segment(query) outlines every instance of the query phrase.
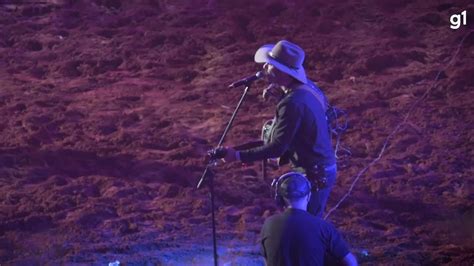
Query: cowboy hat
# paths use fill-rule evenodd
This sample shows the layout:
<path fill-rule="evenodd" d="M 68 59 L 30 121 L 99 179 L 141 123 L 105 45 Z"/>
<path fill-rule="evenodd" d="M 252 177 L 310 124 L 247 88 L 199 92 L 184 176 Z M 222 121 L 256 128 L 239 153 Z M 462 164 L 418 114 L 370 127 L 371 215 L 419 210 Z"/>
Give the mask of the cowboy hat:
<path fill-rule="evenodd" d="M 303 65 L 302 66 L 305 56 L 305 54 L 301 47 L 295 44 L 285 40 L 282 40 L 275 44 L 266 44 L 259 48 L 255 54 L 254 60 L 258 63 L 268 63 L 272 65 L 281 71 L 293 77 L 299 81 L 303 83 L 307 83 L 307 79 Z"/>

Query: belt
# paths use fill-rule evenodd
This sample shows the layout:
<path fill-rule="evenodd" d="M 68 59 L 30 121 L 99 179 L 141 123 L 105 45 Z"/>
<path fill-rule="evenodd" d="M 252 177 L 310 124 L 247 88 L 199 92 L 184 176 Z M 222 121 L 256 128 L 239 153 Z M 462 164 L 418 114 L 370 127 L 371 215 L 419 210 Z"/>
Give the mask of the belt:
<path fill-rule="evenodd" d="M 324 189 L 328 187 L 328 176 L 327 172 L 336 171 L 337 167 L 336 163 L 331 165 L 326 166 L 320 165 L 314 165 L 312 169 L 307 169 L 310 171 L 306 171 L 306 175 L 312 184 L 312 187 L 318 190 Z"/>
<path fill-rule="evenodd" d="M 315 165 L 311 168 L 313 169 L 318 170 L 323 170 L 328 172 L 330 171 L 337 170 L 337 164 L 334 164 L 326 166 L 320 165 Z M 309 169 L 311 169 L 310 167 Z"/>

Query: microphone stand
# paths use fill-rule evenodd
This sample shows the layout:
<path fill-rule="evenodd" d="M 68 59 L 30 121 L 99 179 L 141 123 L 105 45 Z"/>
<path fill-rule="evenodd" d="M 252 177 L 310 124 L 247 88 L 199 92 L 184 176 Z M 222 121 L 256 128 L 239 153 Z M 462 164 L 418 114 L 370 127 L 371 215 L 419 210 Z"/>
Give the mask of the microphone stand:
<path fill-rule="evenodd" d="M 207 165 L 198 183 L 196 188 L 200 189 L 203 184 L 208 180 L 207 184 L 208 184 L 210 192 L 211 207 L 212 227 L 213 242 L 214 264 L 216 266 L 218 266 L 217 242 L 216 237 L 215 207 L 214 204 L 214 180 L 215 174 L 212 170 L 212 166 L 216 166 L 216 160 L 211 160 Z M 233 122 L 242 104 L 244 99 L 247 94 L 250 87 L 251 81 L 246 86 L 244 91 L 230 119 L 223 133 L 217 146 L 218 147 L 222 146 L 223 143 L 227 134 L 230 129 Z"/>
<path fill-rule="evenodd" d="M 262 179 L 264 181 L 266 181 L 267 173 L 267 159 L 263 159 L 261 163 L 261 167 Z M 261 135 L 261 139 L 264 143 L 265 142 L 265 138 L 264 134 L 265 132 L 263 128 L 262 129 Z"/>

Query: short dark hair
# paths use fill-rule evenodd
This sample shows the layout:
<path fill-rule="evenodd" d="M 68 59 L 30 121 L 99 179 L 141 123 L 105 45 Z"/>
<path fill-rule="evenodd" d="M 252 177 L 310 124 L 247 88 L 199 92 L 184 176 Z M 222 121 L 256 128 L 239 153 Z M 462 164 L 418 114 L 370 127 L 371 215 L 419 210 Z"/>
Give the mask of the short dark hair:
<path fill-rule="evenodd" d="M 296 172 L 290 172 L 280 177 L 280 180 L 277 185 L 277 194 L 286 199 L 293 200 L 301 198 L 309 194 L 311 190 L 311 185 L 307 178 L 303 174 Z"/>

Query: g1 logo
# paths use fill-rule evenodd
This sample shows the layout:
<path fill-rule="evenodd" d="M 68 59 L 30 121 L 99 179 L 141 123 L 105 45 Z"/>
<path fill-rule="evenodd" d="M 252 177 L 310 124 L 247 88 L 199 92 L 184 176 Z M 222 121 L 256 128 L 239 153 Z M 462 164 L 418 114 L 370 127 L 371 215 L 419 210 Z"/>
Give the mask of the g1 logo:
<path fill-rule="evenodd" d="M 450 28 L 453 29 L 458 29 L 461 25 L 461 17 L 462 19 L 462 25 L 466 25 L 467 23 L 467 11 L 465 10 L 459 14 L 453 14 L 450 18 L 450 24 L 451 22 Z"/>

